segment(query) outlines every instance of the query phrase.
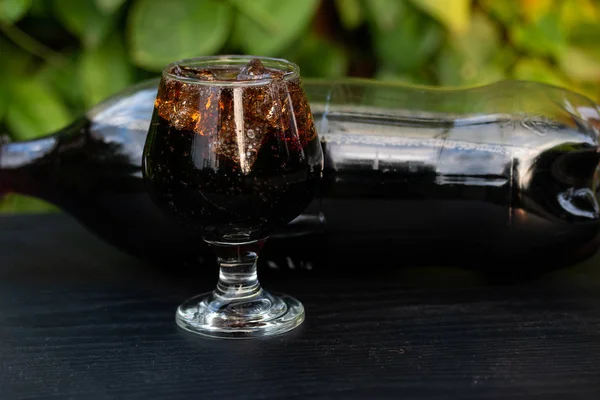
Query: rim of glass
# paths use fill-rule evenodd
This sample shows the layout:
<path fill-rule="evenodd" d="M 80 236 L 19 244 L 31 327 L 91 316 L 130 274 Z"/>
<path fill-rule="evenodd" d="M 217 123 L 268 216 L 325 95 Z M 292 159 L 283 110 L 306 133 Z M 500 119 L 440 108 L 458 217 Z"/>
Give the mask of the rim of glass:
<path fill-rule="evenodd" d="M 237 80 L 229 80 L 217 79 L 209 81 L 191 77 L 180 76 L 169 72 L 174 66 L 179 65 L 199 67 L 208 67 L 212 65 L 239 66 L 246 65 L 251 59 L 258 59 L 268 68 L 277 69 L 285 72 L 282 81 L 288 81 L 299 77 L 299 67 L 294 63 L 285 59 L 261 56 L 245 55 L 216 55 L 214 56 L 207 56 L 181 59 L 173 62 L 165 66 L 162 71 L 163 78 L 173 79 L 182 82 L 207 86 L 259 86 L 268 84 L 273 82 L 273 78 Z"/>

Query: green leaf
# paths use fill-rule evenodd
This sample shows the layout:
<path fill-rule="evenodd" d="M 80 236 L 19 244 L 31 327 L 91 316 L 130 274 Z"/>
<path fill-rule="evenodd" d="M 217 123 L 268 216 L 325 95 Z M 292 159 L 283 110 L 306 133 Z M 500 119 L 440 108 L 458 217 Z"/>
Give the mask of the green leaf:
<path fill-rule="evenodd" d="M 512 40 L 516 47 L 533 55 L 550 56 L 558 57 L 566 46 L 566 39 L 557 14 L 547 14 L 528 24 L 516 24 L 511 28 L 510 33 Z"/>
<path fill-rule="evenodd" d="M 446 48 L 442 50 L 436 63 L 436 71 L 438 78 L 440 84 L 444 86 L 467 86 L 489 84 L 504 79 L 506 74 L 502 65 L 494 61 L 490 61 L 480 64 L 472 60 L 465 59 L 463 55 L 450 48 Z"/>
<path fill-rule="evenodd" d="M 301 40 L 299 44 L 289 51 L 284 53 L 284 57 L 294 62 L 300 66 L 302 77 L 342 77 L 346 75 L 348 67 L 349 61 L 347 54 L 342 48 L 326 41 L 315 34 L 309 34 Z"/>
<path fill-rule="evenodd" d="M 97 8 L 104 14 L 108 14 L 108 15 L 112 14 L 120 8 L 120 6 L 127 0 L 94 0 L 95 3 Z"/>
<path fill-rule="evenodd" d="M 364 3 L 368 11 L 368 15 L 372 24 L 377 31 L 384 32 L 393 30 L 396 26 L 404 12 L 405 6 L 403 2 L 396 0 L 368 0 Z"/>
<path fill-rule="evenodd" d="M 587 23 L 583 22 L 579 24 L 568 30 L 568 39 L 570 43 L 576 44 L 579 46 L 597 46 L 600 42 L 600 24 L 596 23 Z"/>
<path fill-rule="evenodd" d="M 518 20 L 519 16 L 519 9 L 514 2 L 510 1 L 496 0 L 479 0 L 478 3 L 487 14 L 501 21 L 505 25 L 509 26 Z"/>
<path fill-rule="evenodd" d="M 30 16 L 46 18 L 53 13 L 53 5 L 50 0 L 37 0 L 32 2 L 29 12 Z"/>
<path fill-rule="evenodd" d="M 456 34 L 451 38 L 452 46 L 457 49 L 461 53 L 468 59 L 478 64 L 482 64 L 494 54 L 495 54 L 501 42 L 500 34 L 497 28 L 485 14 L 477 12 L 473 16 L 469 28 L 461 34 Z"/>
<path fill-rule="evenodd" d="M 505 43 L 503 43 L 492 56 L 488 61 L 488 62 L 498 66 L 506 74 L 508 74 L 509 70 L 515 65 L 519 58 L 517 53 L 513 47 Z"/>
<path fill-rule="evenodd" d="M 33 61 L 31 54 L 14 45 L 12 42 L 0 35 L 0 53 L 2 62 L 0 64 L 0 70 L 6 74 L 2 76 L 12 76 L 22 74 L 28 70 Z M 2 86 L 8 85 L 8 81 L 3 83 Z"/>
<path fill-rule="evenodd" d="M 230 2 L 238 11 L 240 13 L 245 15 L 256 24 L 262 27 L 266 31 L 275 34 L 279 32 L 280 28 L 275 16 L 267 9 L 263 7 L 255 7 L 253 2 L 249 2 L 244 0 L 230 0 Z M 245 36 L 245 32 L 242 32 L 241 37 Z"/>
<path fill-rule="evenodd" d="M 86 47 L 94 47 L 101 43 L 110 31 L 112 24 L 112 20 L 109 15 L 105 15 L 96 7 L 94 2 L 89 0 L 55 0 L 54 5 L 54 11 L 58 18 L 70 32 L 79 38 Z"/>
<path fill-rule="evenodd" d="M 9 77 L 11 79 L 5 79 L 0 85 L 0 124 L 4 118 L 11 100 L 10 82 L 22 75 L 27 71 L 29 66 L 32 61 L 32 57 L 27 53 L 14 45 L 4 37 L 0 36 L 0 53 L 2 56 L 2 62 L 0 62 L 0 76 Z M 0 135 L 4 133 L 0 131 Z"/>
<path fill-rule="evenodd" d="M 298 39 L 308 26 L 319 4 L 319 0 L 288 1 L 276 0 L 254 0 L 250 2 L 238 0 L 234 2 L 239 11 L 235 20 L 235 27 L 237 38 L 240 44 L 247 53 L 261 55 L 275 55 L 279 53 Z M 272 22 L 265 25 L 259 15 L 268 16 L 267 20 Z"/>
<path fill-rule="evenodd" d="M 553 0 L 528 0 L 520 2 L 520 13 L 526 20 L 530 21 L 534 21 L 541 17 L 549 12 L 552 7 L 556 5 Z"/>
<path fill-rule="evenodd" d="M 565 87 L 567 84 L 557 71 L 552 68 L 549 64 L 542 60 L 529 58 L 518 60 L 518 62 L 513 69 L 513 78 L 523 80 L 540 82 Z"/>
<path fill-rule="evenodd" d="M 27 12 L 31 6 L 31 0 L 0 0 L 0 21 L 15 22 L 22 18 Z"/>
<path fill-rule="evenodd" d="M 88 108 L 107 98 L 111 95 L 123 89 L 132 83 L 132 72 L 127 59 L 127 55 L 121 37 L 115 34 L 95 49 L 84 52 L 81 57 L 79 65 L 79 69 L 81 84 L 83 90 L 85 103 Z"/>
<path fill-rule="evenodd" d="M 588 25 L 589 27 L 598 26 L 597 22 L 600 17 L 600 9 L 597 0 L 562 0 L 562 6 L 559 13 L 562 25 L 568 33 L 569 32 L 574 29 L 578 29 L 582 25 Z"/>
<path fill-rule="evenodd" d="M 5 85 L 0 85 L 0 123 L 1 123 L 8 105 L 8 97 L 9 95 L 6 90 Z"/>
<path fill-rule="evenodd" d="M 393 30 L 389 31 L 376 32 L 375 37 L 375 50 L 379 60 L 385 68 L 396 71 L 396 73 L 404 73 L 413 71 L 423 66 L 427 59 L 433 55 L 440 46 L 443 36 L 442 29 L 433 21 L 426 19 L 415 12 L 411 12 L 407 9 L 403 14 L 400 22 Z"/>
<path fill-rule="evenodd" d="M 412 0 L 413 4 L 447 27 L 450 31 L 457 32 L 463 32 L 467 29 L 469 25 L 471 4 L 471 0 Z"/>
<path fill-rule="evenodd" d="M 55 212 L 59 211 L 58 207 L 39 199 L 27 196 L 15 194 L 12 193 L 0 198 L 0 214 L 27 213 L 42 213 Z"/>
<path fill-rule="evenodd" d="M 463 84 L 463 74 L 461 74 L 461 68 L 463 65 L 463 60 L 460 54 L 456 51 L 450 48 L 444 48 L 440 53 L 435 64 L 436 72 L 440 85 L 447 86 L 457 86 Z"/>
<path fill-rule="evenodd" d="M 600 80 L 600 48 L 586 48 L 574 47 L 570 46 L 560 54 L 559 63 L 563 72 L 573 80 L 586 81 L 596 81 Z"/>
<path fill-rule="evenodd" d="M 133 59 L 139 66 L 158 71 L 168 64 L 179 59 L 212 54 L 221 49 L 228 37 L 232 20 L 232 9 L 228 4 L 222 1 L 206 0 L 173 0 L 169 1 L 153 0 L 139 0 L 134 4 L 129 16 L 128 26 Z"/>
<path fill-rule="evenodd" d="M 84 92 L 83 85 L 79 84 L 79 57 L 76 53 L 67 58 L 61 64 L 46 64 L 42 66 L 38 73 L 38 77 L 60 95 L 60 96 L 71 111 L 72 115 L 77 115 L 81 114 L 87 110 L 84 100 Z"/>
<path fill-rule="evenodd" d="M 2 124 L 2 120 L 9 100 L 8 98 L 9 94 L 6 87 L 8 85 L 1 84 L 0 87 L 0 125 Z M 0 76 L 8 76 L 9 73 L 4 63 L 0 63 Z M 4 42 L 0 36 L 0 54 L 4 54 Z M 3 132 L 0 132 L 1 136 Z"/>
<path fill-rule="evenodd" d="M 449 45 L 442 50 L 435 65 L 438 78 L 441 84 L 450 86 L 483 84 L 492 82 L 503 78 L 504 74 L 502 64 L 493 58 L 498 53 L 501 43 L 500 34 L 489 18 L 483 13 L 477 12 L 473 14 L 471 23 L 467 31 L 449 36 Z"/>
<path fill-rule="evenodd" d="M 59 96 L 52 88 L 39 79 L 22 78 L 12 82 L 10 89 L 11 93 L 11 101 L 8 107 L 6 118 L 6 123 L 14 138 L 20 140 L 26 140 L 49 134 L 64 127 L 71 122 L 71 115 Z"/>
<path fill-rule="evenodd" d="M 361 5 L 359 0 L 335 0 L 335 5 L 341 21 L 343 27 L 348 30 L 352 30 L 358 27 L 362 23 L 363 19 L 362 10 Z"/>

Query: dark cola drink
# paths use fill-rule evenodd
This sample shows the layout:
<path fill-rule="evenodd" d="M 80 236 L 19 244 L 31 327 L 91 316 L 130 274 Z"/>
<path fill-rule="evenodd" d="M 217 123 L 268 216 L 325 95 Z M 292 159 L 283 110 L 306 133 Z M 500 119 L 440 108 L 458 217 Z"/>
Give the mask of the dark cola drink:
<path fill-rule="evenodd" d="M 308 104 L 303 94 L 299 76 L 288 80 L 282 71 L 265 68 L 258 59 L 243 67 L 198 68 L 175 65 L 164 75 L 157 97 L 144 155 L 147 186 L 155 201 L 186 226 L 200 231 L 205 238 L 234 238 L 246 234 L 248 240 L 266 237 L 274 229 L 292 220 L 306 207 L 314 195 L 321 173 L 321 149 Z M 273 80 L 268 84 L 259 84 L 267 78 Z M 217 78 L 220 85 L 211 85 Z M 199 79 L 203 84 L 195 84 Z"/>

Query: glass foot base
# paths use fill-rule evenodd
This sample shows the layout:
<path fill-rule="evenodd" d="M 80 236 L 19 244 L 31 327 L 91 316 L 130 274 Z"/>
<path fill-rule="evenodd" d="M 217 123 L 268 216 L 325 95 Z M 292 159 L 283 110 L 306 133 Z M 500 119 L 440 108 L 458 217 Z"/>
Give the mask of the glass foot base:
<path fill-rule="evenodd" d="M 261 289 L 259 293 L 249 297 L 238 299 L 231 299 L 211 293 L 196 296 L 186 301 L 178 307 L 176 314 L 176 322 L 182 328 L 193 333 L 215 338 L 236 338 L 240 339 L 261 337 L 282 334 L 295 328 L 303 322 L 305 313 L 303 305 L 296 299 L 286 295 L 273 295 Z"/>

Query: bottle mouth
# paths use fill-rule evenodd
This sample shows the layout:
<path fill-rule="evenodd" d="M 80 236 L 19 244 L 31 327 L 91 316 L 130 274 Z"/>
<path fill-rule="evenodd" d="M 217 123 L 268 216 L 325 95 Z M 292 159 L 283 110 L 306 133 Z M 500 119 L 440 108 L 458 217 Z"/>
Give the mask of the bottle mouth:
<path fill-rule="evenodd" d="M 247 55 L 219 55 L 184 59 L 176 61 L 165 66 L 162 72 L 163 79 L 174 80 L 190 84 L 209 86 L 221 86 L 242 87 L 267 85 L 276 80 L 290 81 L 299 78 L 299 68 L 296 64 L 284 59 Z M 264 68 L 264 74 L 243 75 L 243 71 L 257 59 Z"/>

